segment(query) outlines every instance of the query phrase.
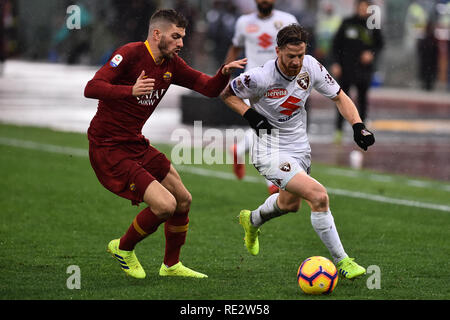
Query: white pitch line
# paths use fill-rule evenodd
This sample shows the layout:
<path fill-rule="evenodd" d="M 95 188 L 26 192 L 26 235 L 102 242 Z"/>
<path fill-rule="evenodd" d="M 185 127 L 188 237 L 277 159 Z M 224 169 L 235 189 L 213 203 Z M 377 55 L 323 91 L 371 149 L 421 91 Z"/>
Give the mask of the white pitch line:
<path fill-rule="evenodd" d="M 78 148 L 67 147 L 49 144 L 44 144 L 26 140 L 22 140 L 11 138 L 0 137 L 0 144 L 28 149 L 37 150 L 53 153 L 63 154 L 84 157 L 88 157 L 88 151 L 84 149 Z"/>
<path fill-rule="evenodd" d="M 220 179 L 231 180 L 236 180 L 236 176 L 234 174 L 227 172 L 211 170 L 198 167 L 182 165 L 177 165 L 175 166 L 177 170 L 178 171 L 185 172 L 204 176 L 220 178 Z M 262 177 L 248 176 L 243 177 L 243 181 L 255 183 L 260 183 L 264 181 Z"/>
<path fill-rule="evenodd" d="M 450 212 L 450 206 L 431 203 L 427 203 L 416 201 L 386 197 L 384 196 L 369 194 L 365 193 L 333 188 L 326 188 L 329 193 L 341 196 L 356 198 L 375 201 L 385 203 L 415 207 L 420 208 L 431 209 Z M 195 167 L 181 166 L 176 166 L 178 171 L 190 173 L 204 176 L 213 177 L 230 180 L 237 180 L 234 174 L 226 172 L 218 171 Z M 242 180 L 250 182 L 255 182 L 260 183 L 264 181 L 260 178 L 249 176 L 247 176 Z"/>
<path fill-rule="evenodd" d="M 450 206 L 431 203 L 427 203 L 416 201 L 401 199 L 385 197 L 385 196 L 370 194 L 340 189 L 330 188 L 326 188 L 329 193 L 347 197 L 358 198 L 366 200 L 370 200 L 379 202 L 392 204 L 409 206 L 413 207 L 429 209 L 437 210 L 450 212 Z"/>
<path fill-rule="evenodd" d="M 327 188 L 329 193 L 347 197 L 356 198 L 384 203 L 436 210 L 450 212 L 450 206 L 438 204 L 415 201 L 388 197 L 341 189 L 331 188 Z M 0 144 L 10 146 L 47 152 L 83 157 L 88 157 L 88 151 L 84 149 L 60 146 L 56 145 L 39 143 L 31 141 L 2 137 L 0 137 Z M 213 177 L 221 179 L 232 180 L 236 180 L 234 174 L 228 172 L 216 171 L 197 167 L 182 165 L 177 165 L 176 167 L 178 171 L 209 177 Z M 251 176 L 246 176 L 243 181 L 254 183 L 262 183 L 264 179 Z"/>

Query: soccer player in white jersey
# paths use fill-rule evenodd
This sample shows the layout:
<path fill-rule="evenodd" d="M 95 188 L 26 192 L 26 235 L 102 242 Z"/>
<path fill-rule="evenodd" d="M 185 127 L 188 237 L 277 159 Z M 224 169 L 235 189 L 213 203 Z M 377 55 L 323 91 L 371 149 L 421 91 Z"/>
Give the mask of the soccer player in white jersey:
<path fill-rule="evenodd" d="M 349 279 L 361 276 L 366 271 L 347 255 L 340 240 L 329 205 L 329 199 L 326 189 L 316 180 L 309 176 L 311 160 L 310 153 L 310 146 L 306 132 L 306 112 L 303 106 L 313 88 L 336 103 L 337 108 L 346 120 L 353 126 L 355 142 L 364 150 L 375 142 L 373 134 L 366 129 L 353 102 L 340 88 L 338 84 L 315 58 L 305 54 L 307 35 L 303 28 L 297 24 L 292 24 L 280 30 L 277 35 L 277 58 L 267 62 L 261 67 L 254 68 L 243 73 L 232 81 L 222 92 L 221 97 L 229 107 L 244 117 L 256 132 L 255 141 L 252 151 L 252 162 L 260 173 L 279 187 L 281 192 L 270 195 L 262 205 L 252 211 L 244 210 L 240 212 L 239 220 L 244 229 L 246 247 L 251 254 L 255 255 L 259 254 L 259 227 L 270 219 L 299 210 L 303 198 L 311 208 L 311 222 L 314 229 L 330 253 L 341 275 Z M 244 103 L 242 99 L 250 99 L 251 108 Z"/>
<path fill-rule="evenodd" d="M 297 23 L 297 19 L 292 14 L 274 9 L 275 0 L 255 0 L 257 8 L 256 12 L 240 16 L 235 25 L 235 32 L 232 40 L 232 44 L 229 49 L 224 64 L 236 60 L 244 48 L 247 61 L 246 70 L 261 66 L 270 59 L 276 58 L 276 37 L 277 33 L 282 27 L 293 23 Z M 245 175 L 245 163 L 244 158 L 245 154 L 253 143 L 253 133 L 250 128 L 238 143 L 231 146 L 231 151 L 234 159 L 233 170 L 238 179 L 242 179 Z M 278 188 L 268 180 L 266 180 L 268 188 L 270 194 L 278 192 Z M 250 102 L 244 101 L 248 104 Z"/>

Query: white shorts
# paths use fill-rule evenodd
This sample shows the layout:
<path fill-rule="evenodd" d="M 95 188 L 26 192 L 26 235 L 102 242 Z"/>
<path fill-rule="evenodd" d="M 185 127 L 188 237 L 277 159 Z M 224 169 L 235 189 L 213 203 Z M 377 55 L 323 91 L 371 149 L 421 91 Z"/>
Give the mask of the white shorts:
<path fill-rule="evenodd" d="M 310 153 L 306 154 L 292 156 L 287 154 L 280 153 L 277 156 L 255 161 L 253 164 L 260 174 L 277 186 L 283 190 L 285 190 L 287 184 L 297 173 L 304 172 L 310 175 L 311 159 Z"/>

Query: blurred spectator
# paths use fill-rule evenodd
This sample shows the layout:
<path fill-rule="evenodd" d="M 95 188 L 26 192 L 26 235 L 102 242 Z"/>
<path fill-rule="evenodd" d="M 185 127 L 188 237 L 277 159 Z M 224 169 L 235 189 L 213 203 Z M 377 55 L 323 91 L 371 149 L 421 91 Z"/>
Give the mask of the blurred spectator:
<path fill-rule="evenodd" d="M 197 17 L 195 7 L 191 4 L 189 4 L 187 0 L 176 0 L 175 2 L 174 9 L 178 12 L 182 14 L 187 19 L 188 23 L 186 30 L 186 35 L 183 39 L 183 49 L 180 53 L 179 56 L 183 58 L 188 64 L 193 65 L 193 59 L 196 50 L 193 48 L 193 44 L 192 39 L 194 38 L 193 35 L 196 31 L 196 25 Z"/>
<path fill-rule="evenodd" d="M 214 1 L 212 9 L 208 11 L 206 15 L 208 26 L 208 38 L 214 43 L 214 48 L 212 51 L 217 64 L 220 65 L 226 56 L 228 48 L 231 44 L 234 31 L 234 27 L 237 17 L 236 8 L 231 1 L 217 0 Z"/>
<path fill-rule="evenodd" d="M 336 14 L 333 2 L 327 1 L 321 5 L 320 10 L 318 14 L 316 28 L 315 27 L 316 43 L 316 48 L 314 56 L 319 61 L 327 68 L 328 68 L 331 62 L 332 58 L 330 54 L 332 45 L 333 38 L 338 29 L 341 24 L 342 20 L 340 16 Z"/>
<path fill-rule="evenodd" d="M 17 35 L 17 4 L 11 0 L 0 0 L 0 75 L 3 73 L 4 63 L 7 58 L 16 54 L 18 50 Z"/>
<path fill-rule="evenodd" d="M 316 50 L 316 29 L 318 14 L 319 2 L 321 1 L 315 0 L 304 0 L 300 1 L 284 0 L 277 0 L 276 4 L 278 9 L 282 11 L 287 12 L 293 15 L 298 20 L 300 25 L 307 31 L 308 35 L 308 41 L 306 50 L 306 54 L 314 55 Z"/>
<path fill-rule="evenodd" d="M 305 0 L 301 10 L 298 10 L 301 8 L 297 8 L 295 15 L 297 19 L 301 25 L 308 33 L 308 37 L 307 54 L 313 55 L 316 50 L 316 37 L 315 30 L 317 23 L 318 1 L 314 0 Z"/>
<path fill-rule="evenodd" d="M 417 42 L 417 40 L 423 37 L 425 29 L 429 14 L 427 10 L 424 5 L 423 1 L 419 1 L 413 0 L 408 7 L 407 12 L 405 19 L 405 25 L 404 42 L 405 48 L 411 52 L 413 52 Z"/>
<path fill-rule="evenodd" d="M 367 113 L 367 97 L 374 70 L 374 64 L 377 57 L 383 46 L 382 34 L 380 29 L 369 29 L 367 25 L 367 20 L 369 16 L 368 9 L 370 2 L 369 0 L 356 0 L 356 11 L 354 15 L 348 18 L 344 19 L 333 41 L 333 56 L 334 62 L 331 66 L 330 71 L 338 81 L 343 91 L 348 95 L 352 85 L 356 86 L 358 94 L 357 103 L 357 107 L 362 120 L 365 121 Z M 336 113 L 336 131 L 335 142 L 340 143 L 342 139 L 342 134 L 343 118 L 339 112 Z"/>
<path fill-rule="evenodd" d="M 438 67 L 438 54 L 439 56 L 438 40 L 435 35 L 435 24 L 431 19 L 427 24 L 425 31 L 424 38 L 417 40 L 417 48 L 419 63 L 419 72 L 418 76 L 424 90 L 431 91 L 433 88 L 437 77 Z"/>
<path fill-rule="evenodd" d="M 233 28 L 234 35 L 229 47 L 225 60 L 225 64 L 234 61 L 243 52 L 245 52 L 245 56 L 248 60 L 246 70 L 261 66 L 270 59 L 276 58 L 276 39 L 278 31 L 284 27 L 292 23 L 298 23 L 297 19 L 292 14 L 275 9 L 274 10 L 275 0 L 255 0 L 257 7 L 257 11 L 244 15 L 240 16 Z"/>
<path fill-rule="evenodd" d="M 439 0 L 439 2 L 436 6 L 436 11 L 437 15 L 436 17 L 435 34 L 438 39 L 439 43 L 439 53 L 438 76 L 438 80 L 443 82 L 444 86 L 447 85 L 447 90 L 450 90 L 450 62 L 449 64 L 450 56 L 450 0 Z"/>
<path fill-rule="evenodd" d="M 231 0 L 233 4 L 236 8 L 237 14 L 240 15 L 244 14 L 248 14 L 256 10 L 256 6 L 254 1 L 246 0 Z"/>
<path fill-rule="evenodd" d="M 49 56 L 49 60 L 57 62 L 63 61 L 69 64 L 86 63 L 102 64 L 108 59 L 113 49 L 128 42 L 141 41 L 146 37 L 148 30 L 148 25 L 151 13 L 156 9 L 157 1 L 151 0 L 133 0 L 129 1 L 117 0 L 111 0 L 109 4 L 89 2 L 80 0 L 79 2 L 67 1 L 65 7 L 75 4 L 80 8 L 81 18 L 81 29 L 69 30 L 66 26 L 66 20 L 61 26 L 53 38 L 52 45 Z"/>
<path fill-rule="evenodd" d="M 53 37 L 49 55 L 49 59 L 54 62 L 57 62 L 62 60 L 69 64 L 74 64 L 83 62 L 88 64 L 89 60 L 89 56 L 91 45 L 91 38 L 93 26 L 92 27 L 93 20 L 92 15 L 86 6 L 80 3 L 76 3 L 80 10 L 80 29 L 76 29 L 70 30 L 67 26 L 65 20 Z M 71 1 L 67 1 L 67 8 L 71 5 Z"/>
<path fill-rule="evenodd" d="M 0 77 L 3 73 L 4 64 L 6 57 L 5 49 L 4 47 L 5 43 L 4 28 L 4 2 L 0 0 Z"/>
<path fill-rule="evenodd" d="M 119 38 L 119 45 L 130 42 L 141 41 L 147 37 L 149 22 L 151 15 L 156 10 L 156 1 L 150 0 L 131 0 L 127 1 L 121 0 L 112 0 L 112 7 L 114 8 L 116 15 L 116 22 L 114 25 L 114 32 Z"/>
<path fill-rule="evenodd" d="M 96 4 L 95 11 L 95 27 L 93 28 L 90 43 L 90 63 L 96 65 L 102 65 L 109 61 L 114 50 L 118 47 L 123 45 L 123 42 L 119 43 L 116 34 L 114 34 L 115 29 L 115 25 L 117 22 L 116 17 L 116 13 L 108 6 Z"/>

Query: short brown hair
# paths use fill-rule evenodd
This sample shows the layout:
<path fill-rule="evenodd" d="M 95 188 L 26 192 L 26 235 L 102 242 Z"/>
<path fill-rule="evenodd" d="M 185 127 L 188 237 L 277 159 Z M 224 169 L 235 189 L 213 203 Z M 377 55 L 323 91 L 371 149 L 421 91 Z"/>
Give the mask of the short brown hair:
<path fill-rule="evenodd" d="M 282 48 L 289 44 L 297 45 L 303 42 L 307 45 L 308 37 L 308 33 L 303 27 L 298 24 L 290 24 L 279 31 L 277 35 L 277 47 Z"/>
<path fill-rule="evenodd" d="M 172 9 L 160 9 L 153 14 L 150 19 L 150 23 L 149 24 L 150 28 L 154 25 L 158 23 L 168 23 L 175 24 L 176 27 L 184 28 L 185 29 L 187 27 L 188 23 L 187 19 L 180 13 Z"/>

